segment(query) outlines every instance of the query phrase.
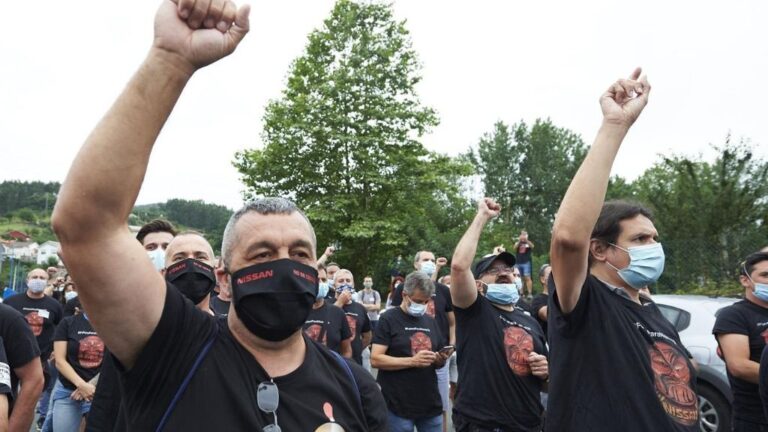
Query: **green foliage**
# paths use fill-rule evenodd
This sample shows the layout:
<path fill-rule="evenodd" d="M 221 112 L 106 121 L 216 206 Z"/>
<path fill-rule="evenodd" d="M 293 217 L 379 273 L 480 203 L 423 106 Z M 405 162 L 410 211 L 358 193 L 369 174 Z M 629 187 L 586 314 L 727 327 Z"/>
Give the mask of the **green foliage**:
<path fill-rule="evenodd" d="M 224 229 L 232 213 L 230 209 L 224 206 L 208 203 L 201 200 L 193 200 L 171 199 L 163 203 L 158 203 L 136 206 L 129 218 L 129 224 L 139 226 L 158 218 L 169 220 L 179 230 L 192 229 L 202 232 L 210 243 L 215 251 L 220 251 L 221 243 Z"/>
<path fill-rule="evenodd" d="M 572 131 L 555 126 L 550 120 L 537 119 L 531 127 L 522 121 L 509 127 L 500 121 L 495 124 L 493 130 L 482 137 L 476 149 L 470 153 L 483 182 L 485 195 L 496 199 L 502 207 L 502 212 L 498 220 L 493 222 L 481 240 L 479 254 L 489 254 L 495 245 L 503 245 L 511 252 L 520 230 L 525 229 L 536 246 L 533 253 L 544 254 L 548 253 L 552 224 L 557 210 L 571 180 L 586 154 L 586 147 L 582 139 Z"/>
<path fill-rule="evenodd" d="M 36 218 L 35 214 L 31 209 L 27 208 L 23 208 L 18 210 L 17 209 L 16 216 L 23 221 L 28 223 L 33 224 L 36 222 Z"/>
<path fill-rule="evenodd" d="M 56 256 L 49 256 L 45 264 L 43 264 L 47 267 L 53 267 L 58 266 L 59 260 Z"/>
<path fill-rule="evenodd" d="M 465 222 L 463 211 L 467 200 L 460 194 L 460 179 L 471 172 L 467 162 L 427 151 L 417 139 L 438 122 L 434 110 L 422 106 L 414 90 L 420 67 L 404 24 L 393 19 L 391 6 L 339 0 L 322 28 L 311 33 L 305 53 L 292 64 L 282 98 L 269 102 L 264 118 L 263 148 L 237 153 L 235 164 L 248 188 L 245 197 L 284 196 L 292 199 L 307 213 L 316 230 L 320 247 L 337 241 L 343 246 L 335 258 L 357 273 L 383 272 L 400 250 L 417 250 L 433 245 L 448 254 L 453 247 L 457 219 Z"/>
<path fill-rule="evenodd" d="M 737 279 L 738 264 L 747 255 L 768 244 L 768 227 L 764 224 L 768 216 L 768 164 L 756 158 L 749 146 L 743 142 L 735 143 L 728 136 L 723 145 L 715 148 L 719 154 L 713 162 L 682 156 L 664 157 L 632 184 L 637 197 L 653 209 L 657 228 L 667 256 L 666 268 L 658 287 L 660 291 L 694 290 L 717 293 L 734 291 L 731 287 Z"/>
<path fill-rule="evenodd" d="M 3 181 L 0 185 L 0 215 L 7 215 L 19 209 L 26 208 L 44 213 L 52 210 L 55 203 L 56 196 L 60 187 L 60 183 L 56 182 L 48 182 L 50 183 L 39 182 Z"/>

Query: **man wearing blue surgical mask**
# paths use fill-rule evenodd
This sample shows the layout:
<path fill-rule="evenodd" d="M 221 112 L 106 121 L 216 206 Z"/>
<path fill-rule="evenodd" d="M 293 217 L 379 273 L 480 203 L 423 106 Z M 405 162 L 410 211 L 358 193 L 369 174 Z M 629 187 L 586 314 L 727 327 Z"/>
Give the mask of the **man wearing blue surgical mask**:
<path fill-rule="evenodd" d="M 534 317 L 516 306 L 521 294 L 513 276 L 515 257 L 507 252 L 486 255 L 472 267 L 481 233 L 487 222 L 499 215 L 500 207 L 493 199 L 485 198 L 478 203 L 478 213 L 455 249 L 451 265 L 451 291 L 456 319 L 456 352 L 458 363 L 458 378 L 453 415 L 454 426 L 457 431 L 488 431 L 493 430 L 518 432 L 542 430 L 544 408 L 540 401 L 540 392 L 545 389 L 548 373 L 546 336 Z"/>
<path fill-rule="evenodd" d="M 441 283 L 435 282 L 435 289 L 427 305 L 427 315 L 435 319 L 442 335 L 440 342 L 443 346 L 450 345 L 455 345 L 455 317 L 449 287 Z M 447 264 L 446 258 L 441 257 L 436 259 L 435 255 L 432 251 L 423 250 L 416 253 L 414 257 L 414 270 L 423 272 L 433 280 L 437 281 L 437 275 L 441 268 Z M 437 369 L 438 385 L 443 405 L 443 424 L 447 425 L 447 411 L 449 407 L 449 365 L 446 364 Z M 402 295 L 404 284 L 400 284 L 393 290 L 391 305 L 398 308 L 402 302 Z"/>
<path fill-rule="evenodd" d="M 173 225 L 168 221 L 161 219 L 155 219 L 142 226 L 136 236 L 137 239 L 142 245 L 146 251 L 156 270 L 161 271 L 165 266 L 165 257 L 166 249 L 177 233 Z"/>
<path fill-rule="evenodd" d="M 760 360 L 768 335 L 768 253 L 758 252 L 748 256 L 739 268 L 739 281 L 744 289 L 744 299 L 719 311 L 713 330 L 727 368 L 727 373 L 733 395 L 733 430 L 737 432 L 755 431 L 760 432 L 768 430 L 768 420 L 761 404 L 759 392 L 759 376 Z"/>
<path fill-rule="evenodd" d="M 675 327 L 663 317 L 659 309 L 651 300 L 640 295 L 640 289 L 656 282 L 664 268 L 664 255 L 650 211 L 640 205 L 622 201 L 604 201 L 612 165 L 624 138 L 647 103 L 650 86 L 638 67 L 629 78 L 616 81 L 600 97 L 603 121 L 593 145 L 573 179 L 562 201 L 553 225 L 550 255 L 551 267 L 548 332 L 552 360 L 546 431 L 602 431 L 645 432 L 650 431 L 699 432 L 699 412 L 695 369 Z"/>

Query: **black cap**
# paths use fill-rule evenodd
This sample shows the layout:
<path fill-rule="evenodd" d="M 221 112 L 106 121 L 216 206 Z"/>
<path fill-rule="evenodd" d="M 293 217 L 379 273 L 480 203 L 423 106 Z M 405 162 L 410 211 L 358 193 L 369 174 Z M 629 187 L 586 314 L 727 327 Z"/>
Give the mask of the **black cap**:
<path fill-rule="evenodd" d="M 514 256 L 507 252 L 501 252 L 500 254 L 496 255 L 491 254 L 484 257 L 480 260 L 474 265 L 473 274 L 476 279 L 489 268 L 494 261 L 498 259 L 510 266 L 514 266 L 516 261 Z"/>

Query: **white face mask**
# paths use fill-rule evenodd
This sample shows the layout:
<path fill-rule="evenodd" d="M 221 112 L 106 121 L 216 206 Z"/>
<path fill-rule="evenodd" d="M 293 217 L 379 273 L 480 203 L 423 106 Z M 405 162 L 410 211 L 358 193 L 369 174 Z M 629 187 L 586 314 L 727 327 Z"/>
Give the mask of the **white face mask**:
<path fill-rule="evenodd" d="M 43 292 L 45 290 L 47 283 L 45 280 L 41 279 L 30 279 L 32 280 L 28 280 L 27 284 L 30 291 L 35 294 L 39 294 Z"/>
<path fill-rule="evenodd" d="M 152 262 L 156 270 L 160 271 L 165 268 L 165 252 L 162 248 L 158 248 L 151 251 L 147 251 L 147 255 Z"/>
<path fill-rule="evenodd" d="M 73 291 L 68 291 L 70 292 L 65 293 L 65 299 L 67 302 L 77 297 L 78 296 L 77 292 Z"/>

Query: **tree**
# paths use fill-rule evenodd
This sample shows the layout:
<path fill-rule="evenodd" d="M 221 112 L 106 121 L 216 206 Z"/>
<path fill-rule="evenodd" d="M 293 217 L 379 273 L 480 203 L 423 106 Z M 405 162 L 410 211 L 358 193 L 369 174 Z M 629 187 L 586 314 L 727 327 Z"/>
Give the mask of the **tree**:
<path fill-rule="evenodd" d="M 586 147 L 581 137 L 569 130 L 555 126 L 550 120 L 537 119 L 530 128 L 523 120 L 510 127 L 500 121 L 495 124 L 493 131 L 484 135 L 480 140 L 476 150 L 470 154 L 482 179 L 486 195 L 498 199 L 502 207 L 501 217 L 491 226 L 486 249 L 493 244 L 504 244 L 510 249 L 520 230 L 526 229 L 537 247 L 537 253 L 546 253 L 549 249 L 551 229 L 555 214 L 571 180 L 586 154 Z"/>
<path fill-rule="evenodd" d="M 45 265 L 49 267 L 55 267 L 59 265 L 59 258 L 56 256 L 49 256 L 46 261 Z"/>
<path fill-rule="evenodd" d="M 667 255 L 666 269 L 660 281 L 660 289 L 667 290 L 734 284 L 736 280 L 740 261 L 747 255 L 764 246 L 768 231 L 765 222 L 768 218 L 768 163 L 755 157 L 750 146 L 743 142 L 733 143 L 729 135 L 722 146 L 714 147 L 719 154 L 713 162 L 682 156 L 665 157 L 648 170 L 636 181 L 634 186 L 641 200 L 649 204 L 655 212 L 655 222 Z"/>
<path fill-rule="evenodd" d="M 36 222 L 36 216 L 35 214 L 31 209 L 27 208 L 22 208 L 17 211 L 17 217 L 23 221 L 31 224 Z"/>
<path fill-rule="evenodd" d="M 438 122 L 435 112 L 421 104 L 414 89 L 420 78 L 420 66 L 404 23 L 394 21 L 390 5 L 339 0 L 321 29 L 312 32 L 304 54 L 293 62 L 282 98 L 269 102 L 264 117 L 263 148 L 237 153 L 235 164 L 247 187 L 246 198 L 261 196 L 283 196 L 291 198 L 305 211 L 313 222 L 319 239 L 319 248 L 338 240 L 343 246 L 338 258 L 358 273 L 371 272 L 375 263 L 387 262 L 410 240 L 403 234 L 427 223 L 428 209 L 441 205 L 440 196 L 453 196 L 458 187 L 451 179 L 469 173 L 467 164 L 427 151 L 418 139 Z"/>

